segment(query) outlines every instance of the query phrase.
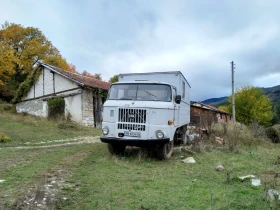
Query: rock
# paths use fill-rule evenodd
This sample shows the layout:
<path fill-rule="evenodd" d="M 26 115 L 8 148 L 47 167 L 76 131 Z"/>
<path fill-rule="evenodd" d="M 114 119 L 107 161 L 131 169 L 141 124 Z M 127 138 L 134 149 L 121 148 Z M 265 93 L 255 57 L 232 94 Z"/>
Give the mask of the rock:
<path fill-rule="evenodd" d="M 253 186 L 257 186 L 261 185 L 261 180 L 259 179 L 254 179 L 250 180 L 252 181 L 252 183 Z"/>
<path fill-rule="evenodd" d="M 269 189 L 267 193 L 265 194 L 264 199 L 265 200 L 272 202 L 276 200 L 275 199 L 279 198 L 277 199 L 280 200 L 280 197 L 278 191 L 277 191 L 273 189 Z"/>
<path fill-rule="evenodd" d="M 183 160 L 181 161 L 184 163 L 195 163 L 196 162 L 193 157 L 189 157 Z"/>
<path fill-rule="evenodd" d="M 4 180 L 0 180 L 0 183 L 6 181 Z"/>
<path fill-rule="evenodd" d="M 218 165 L 216 168 L 217 169 L 215 170 L 220 172 L 224 170 L 224 167 L 222 165 Z"/>

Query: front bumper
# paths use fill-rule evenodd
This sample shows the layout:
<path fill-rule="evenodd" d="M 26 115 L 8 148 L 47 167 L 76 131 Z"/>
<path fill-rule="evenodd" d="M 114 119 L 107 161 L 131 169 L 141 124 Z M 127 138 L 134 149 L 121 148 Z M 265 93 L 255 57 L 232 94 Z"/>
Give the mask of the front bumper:
<path fill-rule="evenodd" d="M 147 147 L 153 147 L 158 145 L 161 144 L 169 143 L 170 142 L 170 138 L 156 139 L 126 139 L 122 138 L 108 137 L 100 137 L 101 141 L 104 143 L 119 144 L 123 144 L 132 146 Z"/>

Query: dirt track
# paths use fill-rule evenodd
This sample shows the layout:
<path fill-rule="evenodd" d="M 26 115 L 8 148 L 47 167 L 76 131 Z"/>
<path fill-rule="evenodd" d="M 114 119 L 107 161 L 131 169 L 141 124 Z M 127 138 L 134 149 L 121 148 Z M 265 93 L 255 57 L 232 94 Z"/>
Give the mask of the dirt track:
<path fill-rule="evenodd" d="M 48 141 L 36 143 L 25 143 L 25 145 L 34 145 L 32 146 L 26 146 L 12 147 L 8 147 L 0 148 L 0 150 L 3 149 L 30 149 L 47 148 L 60 147 L 64 146 L 81 144 L 85 144 L 96 143 L 101 142 L 99 136 L 94 137 L 90 136 L 86 136 L 84 137 L 78 137 L 69 139 L 55 140 Z M 43 145 L 45 144 L 50 144 L 52 145 Z M 53 144 L 54 143 L 59 143 L 57 144 Z M 43 146 L 40 146 L 41 145 Z"/>
<path fill-rule="evenodd" d="M 71 175 L 70 169 L 71 167 L 71 163 L 75 160 L 81 160 L 91 154 L 90 148 L 86 148 L 64 158 L 64 160 L 53 168 L 50 168 L 46 171 L 37 175 L 39 176 L 35 179 L 28 185 L 24 187 L 23 194 L 15 199 L 13 206 L 10 208 L 6 208 L 2 203 L 0 198 L 0 209 L 23 209 L 21 210 L 34 209 L 43 210 L 56 209 L 57 205 L 61 202 L 59 199 L 65 200 L 70 198 L 57 198 L 57 194 L 64 188 L 76 188 L 66 181 Z M 0 163 L 0 170 L 6 170 L 10 168 L 10 167 L 14 167 L 16 163 L 22 162 L 26 156 L 30 156 L 35 157 L 43 150 L 48 150 L 53 148 L 62 147 L 81 144 L 91 144 L 100 142 L 100 137 L 99 136 L 95 137 L 80 137 L 69 139 L 55 140 L 36 143 L 25 143 L 29 146 L 11 147 L 0 148 L 0 149 L 29 149 L 30 151 L 21 156 L 10 158 Z M 52 145 L 45 145 L 50 144 Z"/>

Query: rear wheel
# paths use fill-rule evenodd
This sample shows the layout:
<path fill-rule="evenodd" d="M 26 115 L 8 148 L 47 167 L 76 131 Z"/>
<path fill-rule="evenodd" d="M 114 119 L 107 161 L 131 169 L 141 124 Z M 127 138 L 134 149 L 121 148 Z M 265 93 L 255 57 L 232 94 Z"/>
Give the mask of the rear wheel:
<path fill-rule="evenodd" d="M 122 144 L 114 144 L 108 143 L 108 152 L 109 150 L 110 154 L 115 155 L 123 155 L 126 147 L 126 145 Z"/>
<path fill-rule="evenodd" d="M 174 147 L 174 140 L 172 141 L 168 142 L 170 143 L 163 144 L 158 146 L 157 151 L 158 157 L 160 160 L 164 160 L 169 159 L 172 155 Z"/>

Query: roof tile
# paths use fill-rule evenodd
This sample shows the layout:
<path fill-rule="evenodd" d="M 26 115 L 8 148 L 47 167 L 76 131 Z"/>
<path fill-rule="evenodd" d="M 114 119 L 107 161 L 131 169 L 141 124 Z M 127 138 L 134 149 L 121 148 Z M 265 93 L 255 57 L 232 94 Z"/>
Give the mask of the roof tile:
<path fill-rule="evenodd" d="M 104 90 L 108 90 L 111 84 L 107 82 L 95 79 L 90 77 L 84 76 L 80 74 L 73 73 L 69 71 L 66 71 L 54 66 L 48 64 L 42 63 L 43 66 L 47 66 L 55 71 L 56 71 L 68 78 L 69 78 L 72 80 L 77 81 L 80 83 L 84 84 L 84 86 L 88 87 L 104 89 Z"/>

